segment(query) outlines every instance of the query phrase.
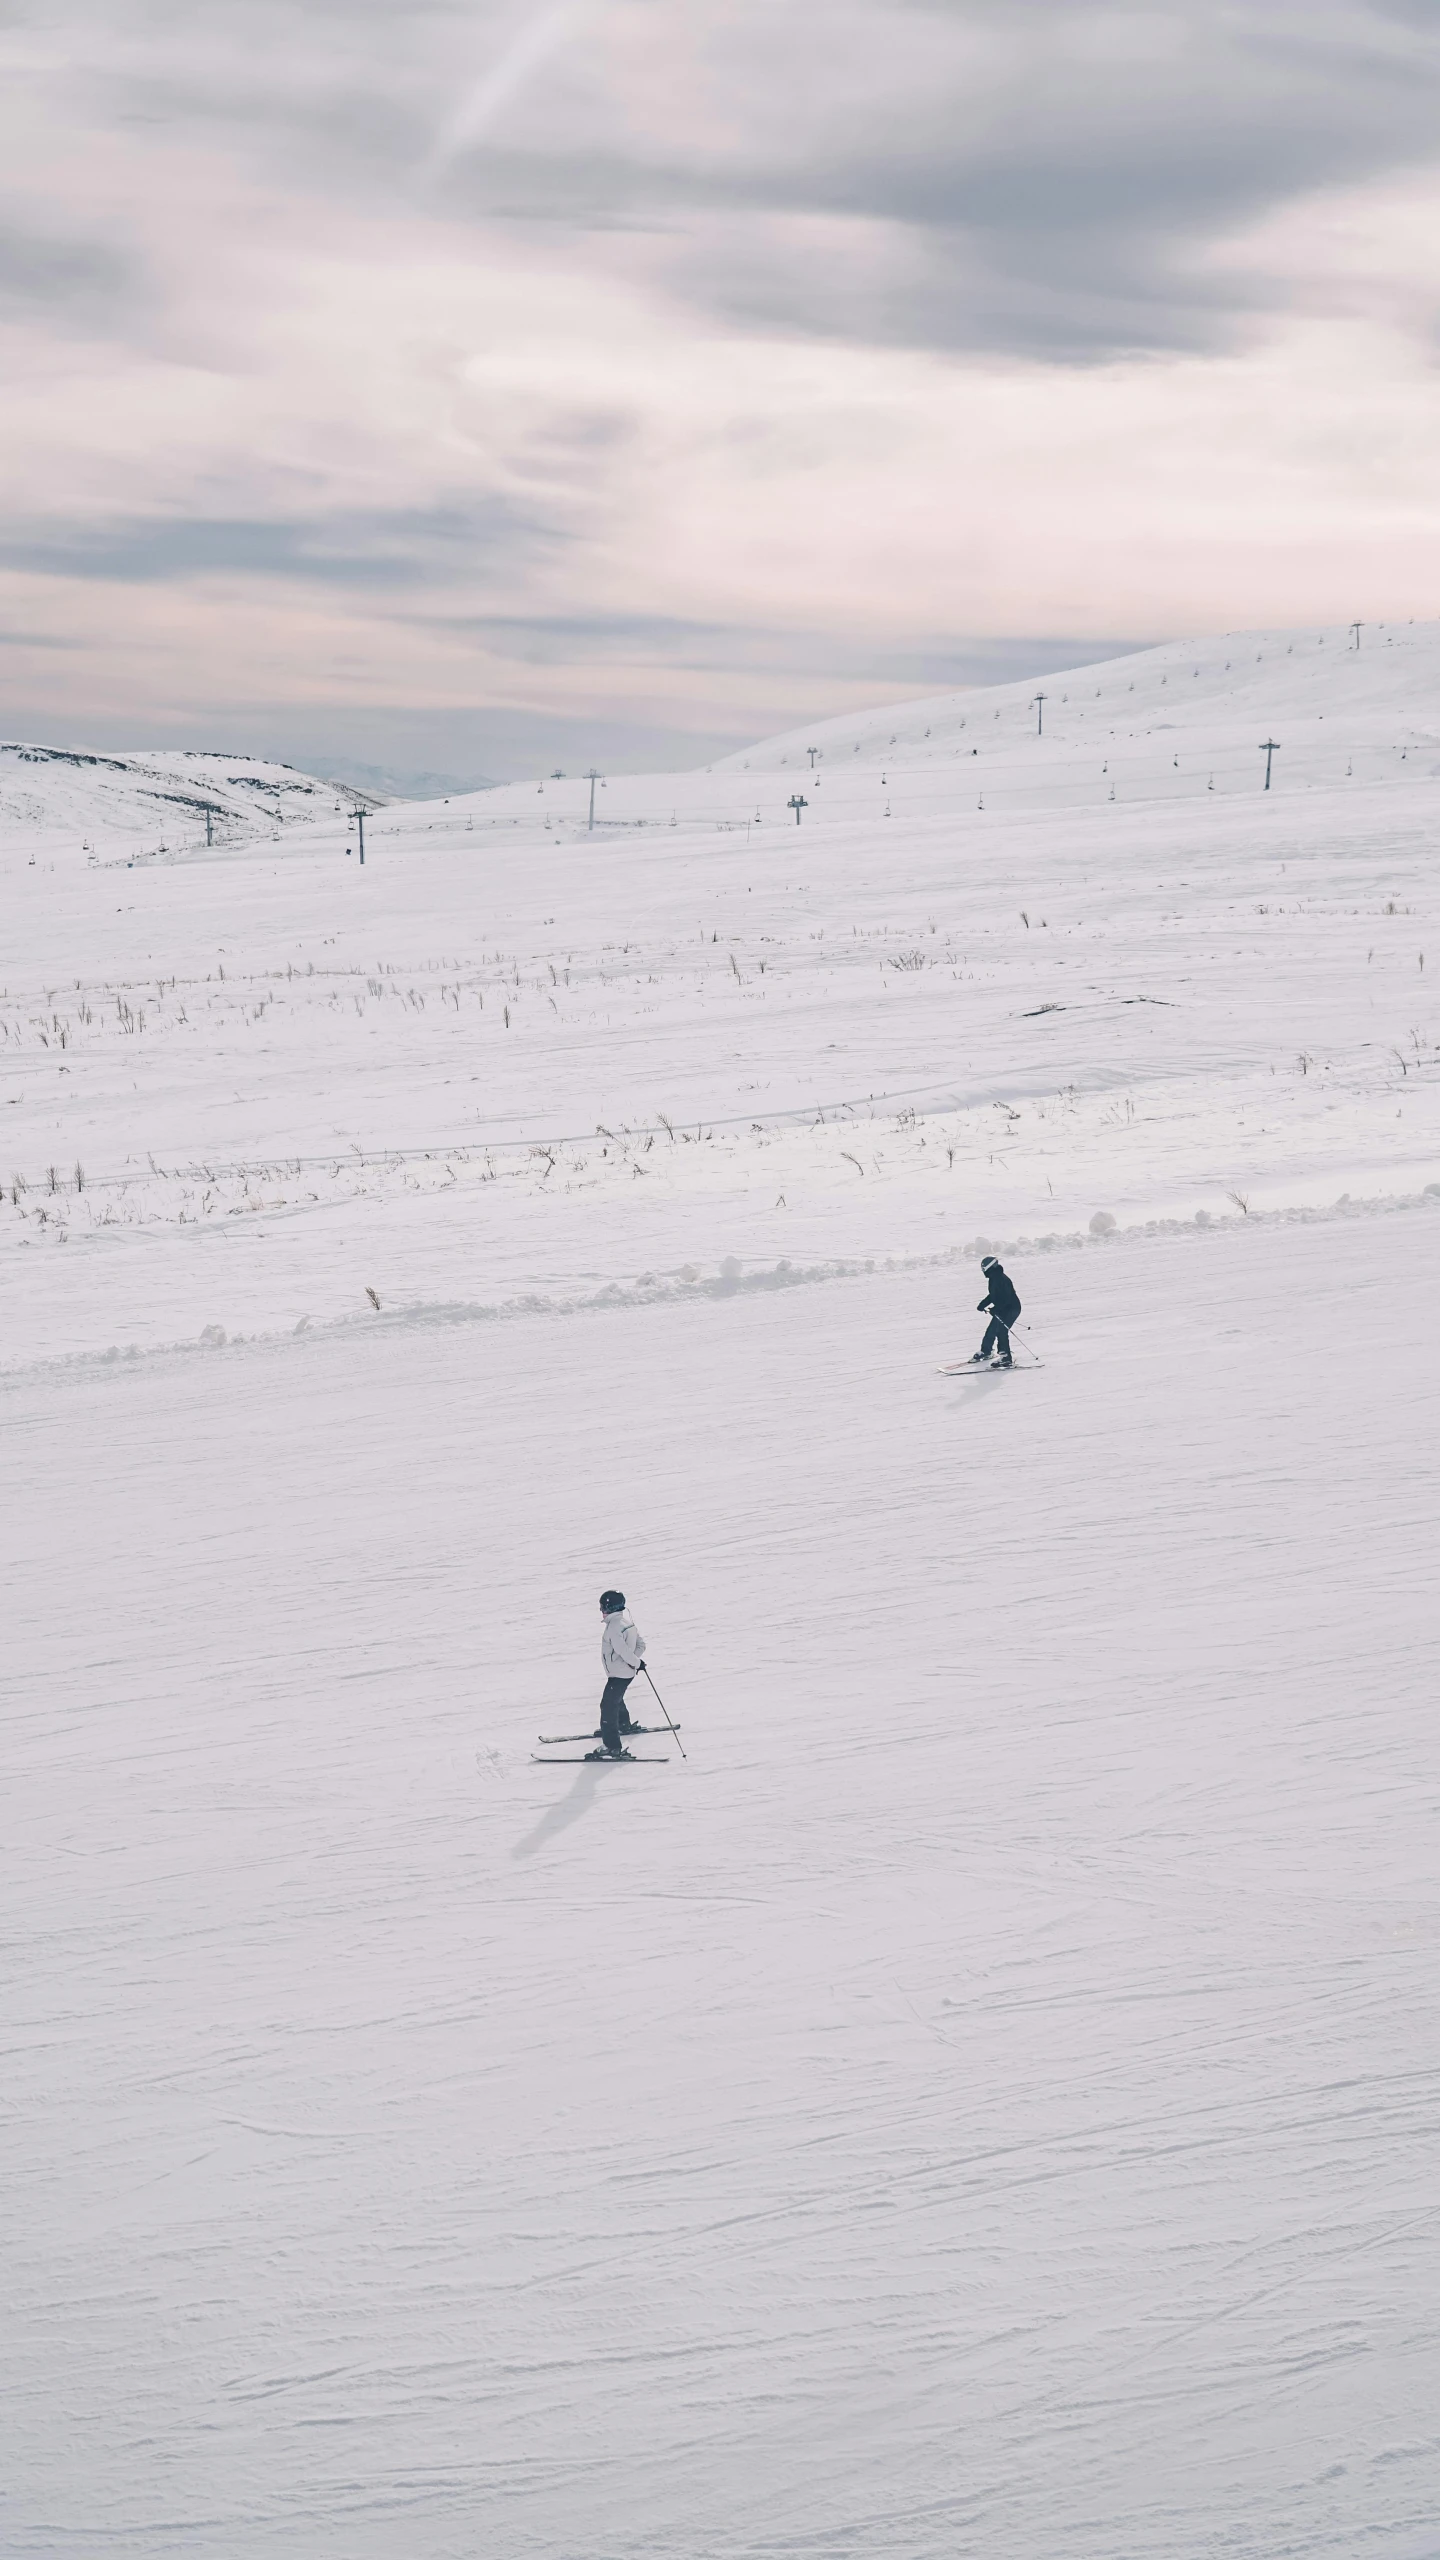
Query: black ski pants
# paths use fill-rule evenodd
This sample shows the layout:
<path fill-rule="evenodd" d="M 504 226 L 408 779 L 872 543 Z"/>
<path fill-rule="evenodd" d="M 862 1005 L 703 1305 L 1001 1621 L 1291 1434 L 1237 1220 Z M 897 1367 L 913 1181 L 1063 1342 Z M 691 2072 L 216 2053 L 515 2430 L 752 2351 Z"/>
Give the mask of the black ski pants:
<path fill-rule="evenodd" d="M 992 1315 L 982 1346 L 981 1358 L 988 1358 L 998 1349 L 1000 1357 L 1007 1360 L 1011 1358 L 1011 1350 L 1009 1329 L 998 1317 Z"/>
<path fill-rule="evenodd" d="M 606 1682 L 601 1701 L 601 1741 L 607 1749 L 618 1751 L 621 1746 L 622 1722 L 624 1730 L 630 1730 L 630 1721 L 625 1706 L 626 1693 L 630 1684 L 629 1679 L 609 1677 Z"/>

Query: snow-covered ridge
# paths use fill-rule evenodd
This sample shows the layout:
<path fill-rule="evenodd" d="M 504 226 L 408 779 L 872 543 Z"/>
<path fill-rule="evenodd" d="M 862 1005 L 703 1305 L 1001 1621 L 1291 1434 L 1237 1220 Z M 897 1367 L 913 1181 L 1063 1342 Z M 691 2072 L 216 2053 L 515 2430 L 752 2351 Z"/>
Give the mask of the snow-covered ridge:
<path fill-rule="evenodd" d="M 968 828 L 976 818 L 1255 796 L 1263 790 L 1270 739 L 1273 796 L 1397 781 L 1428 784 L 1440 775 L 1440 623 L 1404 623 L 1346 628 L 1264 631 L 1185 640 L 1038 679 L 928 697 L 805 724 L 688 775 L 610 776 L 596 794 L 596 832 L 692 824 L 757 830 L 768 842 L 777 826 L 794 829 L 797 798 L 803 830 L 840 819 L 883 824 L 943 815 Z M 588 782 L 569 776 L 510 786 L 444 814 L 449 823 L 502 832 L 538 820 L 556 832 L 588 829 Z"/>
<path fill-rule="evenodd" d="M 287 825 L 341 816 L 353 808 L 380 806 L 377 798 L 284 765 L 239 755 L 180 750 L 106 752 L 11 741 L 0 743 L 0 843 L 23 853 L 66 851 L 129 859 L 139 853 L 191 852 L 280 834 Z"/>
<path fill-rule="evenodd" d="M 1440 777 L 1440 622 L 1237 633 L 1176 642 L 1046 677 L 938 695 L 803 725 L 690 773 L 605 775 L 593 795 L 586 776 L 571 774 L 387 805 L 374 794 L 246 755 L 0 745 L 0 856 L 85 849 L 100 859 L 190 859 L 213 845 L 260 847 L 293 824 L 345 820 L 357 805 L 376 810 L 372 839 L 449 841 L 472 852 L 495 840 L 583 841 L 592 852 L 619 835 L 698 828 L 772 844 L 776 828 L 794 830 L 797 798 L 803 830 L 838 821 L 886 826 L 938 817 L 954 821 L 1241 797 L 1262 791 L 1270 739 L 1273 797 L 1383 783 L 1429 784 Z"/>
<path fill-rule="evenodd" d="M 1249 772 L 1267 721 L 1282 721 L 1313 745 L 1312 729 L 1337 722 L 1347 737 L 1420 742 L 1440 750 L 1440 623 L 1402 623 L 1240 632 L 1182 640 L 1039 678 L 929 697 L 793 729 L 728 758 L 715 771 L 809 769 L 809 749 L 817 748 L 816 767 L 845 755 L 901 766 L 1003 745 L 1007 750 L 1031 740 L 1064 751 L 1110 737 L 1170 734 L 1185 742 L 1227 741 L 1241 731 L 1258 733 Z"/>

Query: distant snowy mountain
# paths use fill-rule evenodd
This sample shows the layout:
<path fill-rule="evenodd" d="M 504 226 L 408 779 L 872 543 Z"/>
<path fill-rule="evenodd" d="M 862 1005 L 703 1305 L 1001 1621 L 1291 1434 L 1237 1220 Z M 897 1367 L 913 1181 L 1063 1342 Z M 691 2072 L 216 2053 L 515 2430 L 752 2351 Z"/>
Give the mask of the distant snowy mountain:
<path fill-rule="evenodd" d="M 13 845 L 92 852 L 101 857 L 191 850 L 279 834 L 285 827 L 379 805 L 384 795 L 299 772 L 287 765 L 236 755 L 177 750 L 140 750 L 121 754 L 9 741 L 0 745 L 0 834 Z"/>
<path fill-rule="evenodd" d="M 326 761 L 324 769 L 328 778 L 355 788 L 361 793 L 382 801 L 397 800 L 424 801 L 462 796 L 498 788 L 492 778 L 472 775 L 468 778 L 436 770 L 399 770 L 343 759 Z"/>

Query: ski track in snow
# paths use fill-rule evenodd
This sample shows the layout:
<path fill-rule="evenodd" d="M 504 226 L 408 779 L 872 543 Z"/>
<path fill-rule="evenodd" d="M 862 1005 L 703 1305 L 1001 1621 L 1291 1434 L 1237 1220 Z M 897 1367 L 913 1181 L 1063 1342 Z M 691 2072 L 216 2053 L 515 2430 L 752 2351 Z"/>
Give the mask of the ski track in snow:
<path fill-rule="evenodd" d="M 1111 999 L 1052 1056 L 1054 965 L 1034 937 L 1115 813 L 1020 811 L 999 851 L 957 843 L 939 797 L 900 825 L 818 820 L 788 887 L 727 838 L 561 847 L 428 851 L 441 812 L 390 811 L 362 884 L 335 841 L 139 870 L 129 889 L 16 835 L 0 1091 L 30 1185 L 2 1213 L 7 1517 L 3 2406 L 0 2544 L 8 2558 L 672 2560 L 1155 2560 L 1434 2560 L 1440 2487 L 1434 1691 L 1436 1025 L 1414 964 L 1434 901 L 1415 785 L 1369 778 L 1363 808 L 1322 777 L 1301 801 L 1129 813 L 1071 915 L 1101 918 Z M 588 1723 L 600 1689 L 595 1593 L 627 1589 L 689 1757 L 635 1771 L 536 1765 L 535 1735 Z M 938 1378 L 975 1344 L 979 1239 L 1011 1244 L 1043 1373 Z M 499 950 L 543 976 L 548 918 L 595 969 L 570 1026 L 513 1037 L 490 1019 Z M 420 1004 L 290 978 L 323 930 L 339 973 L 393 934 Z M 1155 972 L 1178 825 L 1195 894 L 1174 934 L 1204 997 Z M 884 966 L 929 919 L 985 956 L 973 977 Z M 359 1155 L 345 1199 L 300 1196 L 344 1104 Z M 702 895 L 735 968 L 680 966 L 680 919 Z M 66 1018 L 64 950 L 95 1001 L 56 1059 L 25 1026 Z M 166 983 L 166 1068 L 137 1027 L 142 957 Z M 459 1035 L 494 1124 L 469 1136 L 449 1094 Z M 1021 1121 L 1003 1165 L 980 1135 L 984 1077 Z M 702 809 L 719 776 L 661 777 L 633 794 Z M 94 1157 L 84 1193 L 42 1185 L 60 1142 Z M 871 947 L 832 971 L 807 956 L 821 927 Z M 769 1077 L 769 1114 L 719 1136 L 743 1087 Z M 1050 865 L 1046 904 L 1020 923 L 1019 864 Z M 1304 896 L 1265 917 L 1279 860 L 1303 866 Z M 207 1147 L 220 1207 L 179 1221 Z M 268 1066 L 235 1096 L 245 1041 L 275 1035 Z M 780 1161 L 794 1197 L 778 1236 L 768 1186 Z M 633 949 L 603 958 L 617 904 Z M 535 1133 L 573 1141 L 548 1175 Z"/>

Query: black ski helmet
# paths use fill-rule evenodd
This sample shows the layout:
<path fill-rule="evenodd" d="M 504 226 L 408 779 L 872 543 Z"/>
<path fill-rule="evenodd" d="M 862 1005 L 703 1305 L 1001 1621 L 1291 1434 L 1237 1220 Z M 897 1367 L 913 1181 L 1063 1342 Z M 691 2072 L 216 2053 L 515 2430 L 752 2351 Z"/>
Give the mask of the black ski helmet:
<path fill-rule="evenodd" d="M 603 1613 L 607 1615 L 622 1612 L 626 1607 L 625 1595 L 621 1592 L 612 1589 L 604 1592 L 600 1597 L 600 1606 Z"/>
<path fill-rule="evenodd" d="M 1001 1268 L 998 1257 L 990 1254 L 982 1258 L 981 1265 L 982 1273 Z"/>

